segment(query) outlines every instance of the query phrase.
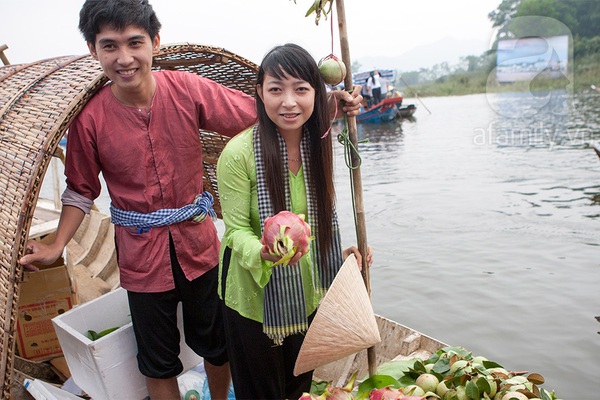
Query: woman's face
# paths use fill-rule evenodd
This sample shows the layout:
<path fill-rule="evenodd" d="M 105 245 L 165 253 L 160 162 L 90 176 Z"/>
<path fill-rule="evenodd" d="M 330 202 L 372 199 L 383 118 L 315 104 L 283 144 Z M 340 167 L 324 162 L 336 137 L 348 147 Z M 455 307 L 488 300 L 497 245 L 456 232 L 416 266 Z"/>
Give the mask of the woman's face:
<path fill-rule="evenodd" d="M 257 86 L 258 93 L 264 104 L 267 114 L 277 127 L 281 135 L 302 133 L 302 127 L 312 114 L 314 110 L 315 96 L 315 89 L 306 81 L 285 74 L 282 80 L 268 74 L 265 74 L 263 84 Z"/>

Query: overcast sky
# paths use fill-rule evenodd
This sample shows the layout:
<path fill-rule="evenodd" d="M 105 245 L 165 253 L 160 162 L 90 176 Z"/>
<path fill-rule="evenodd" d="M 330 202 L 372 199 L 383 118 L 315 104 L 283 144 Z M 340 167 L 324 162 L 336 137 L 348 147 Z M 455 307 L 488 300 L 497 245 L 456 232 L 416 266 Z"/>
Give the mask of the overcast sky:
<path fill-rule="evenodd" d="M 258 63 L 269 49 L 276 45 L 294 41 L 306 48 L 317 60 L 331 53 L 332 43 L 330 20 L 321 20 L 317 27 L 314 22 L 314 14 L 308 17 L 303 16 L 314 0 L 254 0 L 150 0 L 162 24 L 161 44 L 188 42 L 222 47 Z M 448 37 L 476 42 L 472 54 L 480 54 L 488 48 L 493 34 L 487 14 L 495 9 L 502 0 L 361 0 L 345 0 L 347 28 L 352 61 L 365 56 L 396 56 L 421 45 L 429 44 Z M 83 0 L 0 0 L 2 16 L 0 20 L 0 44 L 6 44 L 10 48 L 4 53 L 12 64 L 26 63 L 57 56 L 87 54 L 87 48 L 77 28 L 78 16 Z M 333 23 L 333 52 L 340 57 L 338 27 Z"/>

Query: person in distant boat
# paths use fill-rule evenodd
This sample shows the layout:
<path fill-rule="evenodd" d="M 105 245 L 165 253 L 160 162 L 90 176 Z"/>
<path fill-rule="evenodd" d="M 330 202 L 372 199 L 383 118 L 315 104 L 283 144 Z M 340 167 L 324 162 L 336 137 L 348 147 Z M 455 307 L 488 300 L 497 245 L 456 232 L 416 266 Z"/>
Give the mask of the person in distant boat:
<path fill-rule="evenodd" d="M 372 93 L 370 87 L 366 84 L 362 86 L 361 90 L 361 94 L 363 97 L 363 104 L 364 108 L 370 108 L 372 105 Z"/>
<path fill-rule="evenodd" d="M 219 292 L 224 302 L 224 321 L 236 399 L 297 399 L 305 392 L 311 391 L 312 371 L 294 377 L 294 365 L 306 332 L 322 295 L 349 254 L 354 252 L 360 265 L 361 258 L 355 246 L 342 251 L 334 204 L 333 157 L 331 126 L 331 112 L 335 107 L 327 100 L 326 87 L 315 61 L 306 50 L 294 44 L 286 44 L 272 49 L 264 58 L 258 72 L 256 90 L 258 124 L 242 132 L 227 143 L 218 161 L 217 178 L 226 232 L 222 238 Z M 273 256 L 260 241 L 265 219 L 283 210 L 305 215 L 315 237 L 308 254 L 296 253 L 286 265 L 273 266 L 281 257 Z M 373 256 L 369 253 L 367 261 L 370 265 Z M 354 93 L 360 93 L 360 87 L 355 87 Z"/>
<path fill-rule="evenodd" d="M 389 86 L 389 82 L 384 77 L 379 74 L 380 86 L 381 90 L 379 91 L 381 92 L 380 95 L 381 99 L 385 99 L 387 98 L 389 93 L 390 93 Z"/>
<path fill-rule="evenodd" d="M 378 105 L 381 100 L 381 85 L 379 73 L 376 71 L 371 71 L 369 78 L 367 80 L 367 85 L 372 93 L 373 105 Z"/>

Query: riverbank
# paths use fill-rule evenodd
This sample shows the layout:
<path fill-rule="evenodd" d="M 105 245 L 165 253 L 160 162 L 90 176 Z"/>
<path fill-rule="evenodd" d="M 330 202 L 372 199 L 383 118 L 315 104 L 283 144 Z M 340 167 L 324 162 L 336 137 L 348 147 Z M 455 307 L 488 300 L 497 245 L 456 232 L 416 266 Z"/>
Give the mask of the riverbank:
<path fill-rule="evenodd" d="M 559 89 L 564 89 L 567 85 L 571 85 L 572 90 L 578 93 L 590 90 L 592 84 L 600 87 L 600 54 L 592 54 L 573 62 L 570 71 L 572 75 L 572 83 L 570 76 L 563 79 L 537 79 L 533 82 L 518 82 L 506 84 L 500 84 L 496 82 L 493 68 L 471 72 L 462 72 L 441 77 L 431 82 L 412 85 L 408 88 L 401 80 L 397 89 L 407 95 L 415 91 L 420 97 L 441 96 L 455 96 L 473 94 L 488 93 L 536 91 Z"/>

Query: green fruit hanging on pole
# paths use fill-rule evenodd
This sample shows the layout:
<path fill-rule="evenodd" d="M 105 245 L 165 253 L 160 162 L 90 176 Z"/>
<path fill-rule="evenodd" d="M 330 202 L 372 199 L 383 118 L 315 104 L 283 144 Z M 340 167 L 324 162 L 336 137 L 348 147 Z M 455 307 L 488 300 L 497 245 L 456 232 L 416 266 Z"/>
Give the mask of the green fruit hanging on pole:
<path fill-rule="evenodd" d="M 329 85 L 334 86 L 339 84 L 345 80 L 346 74 L 347 69 L 343 61 L 334 55 L 330 54 L 319 61 L 318 66 L 320 72 L 325 82 Z"/>
<path fill-rule="evenodd" d="M 330 54 L 319 61 L 318 66 L 322 76 L 323 76 L 324 80 L 328 85 L 335 86 L 343 82 L 346 76 L 347 70 L 345 63 L 334 54 Z M 307 17 L 314 12 L 316 14 L 315 21 L 317 26 L 322 15 L 327 19 L 328 14 L 332 11 L 334 0 L 315 0 L 304 17 Z"/>

